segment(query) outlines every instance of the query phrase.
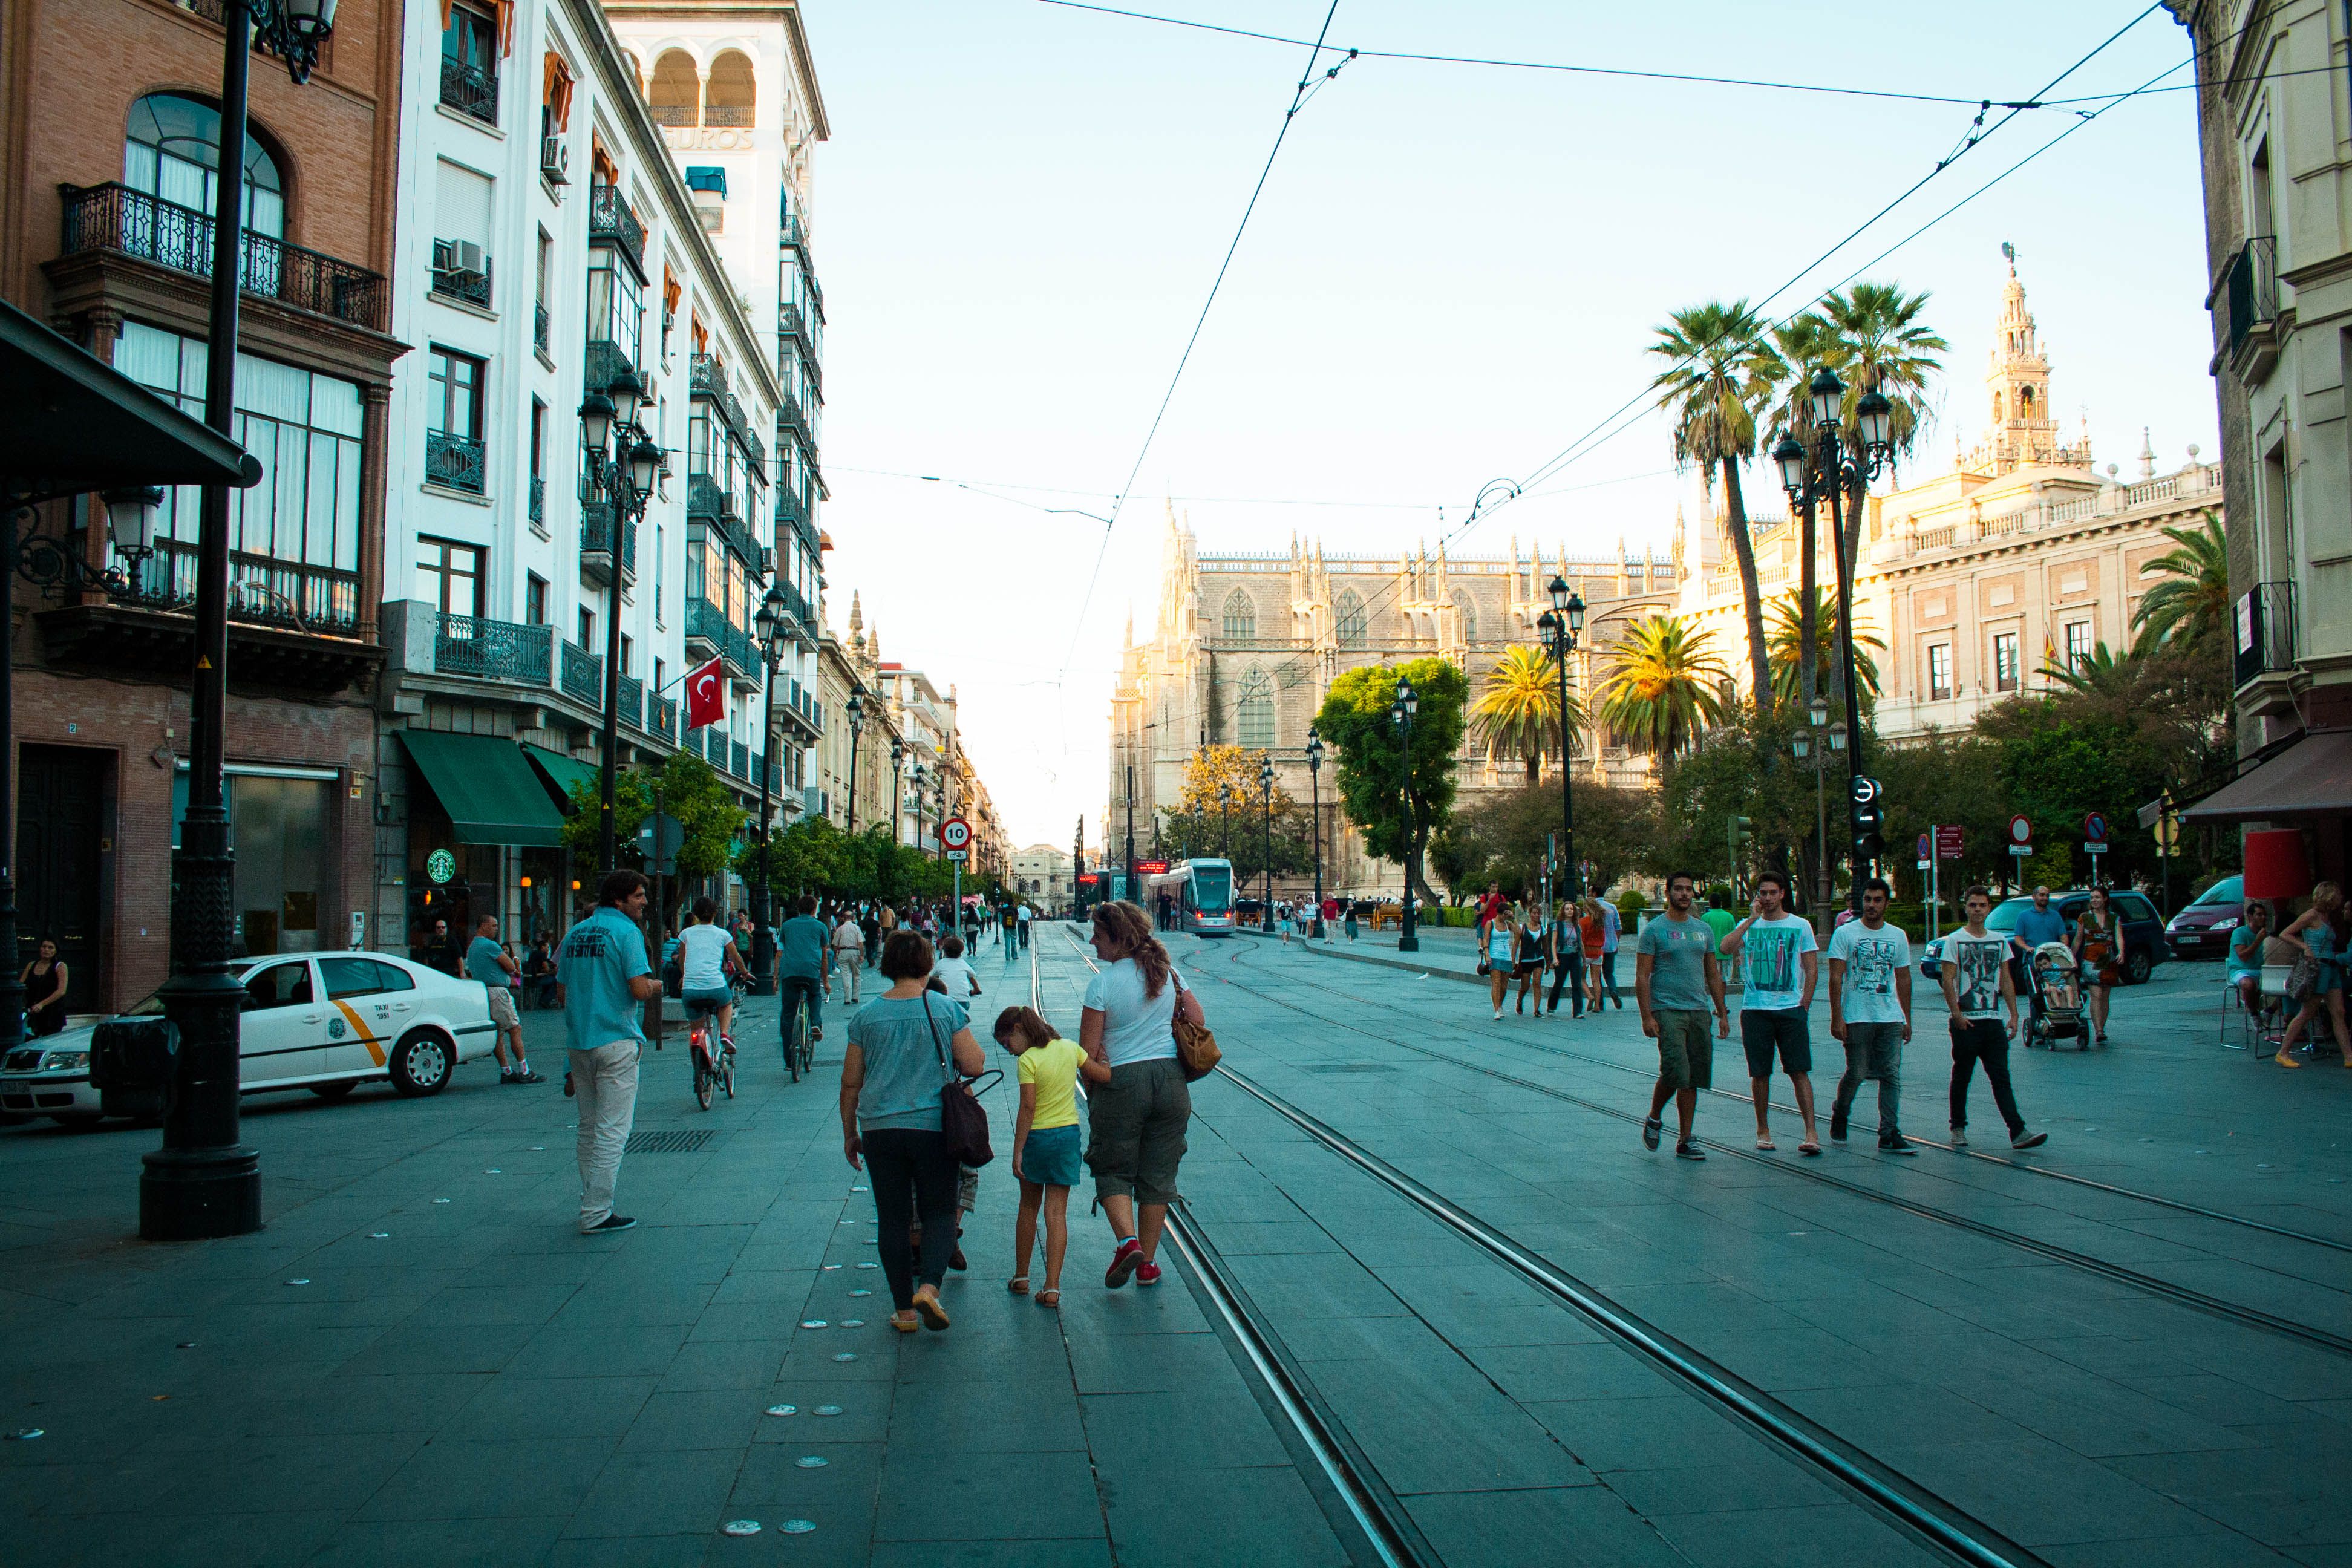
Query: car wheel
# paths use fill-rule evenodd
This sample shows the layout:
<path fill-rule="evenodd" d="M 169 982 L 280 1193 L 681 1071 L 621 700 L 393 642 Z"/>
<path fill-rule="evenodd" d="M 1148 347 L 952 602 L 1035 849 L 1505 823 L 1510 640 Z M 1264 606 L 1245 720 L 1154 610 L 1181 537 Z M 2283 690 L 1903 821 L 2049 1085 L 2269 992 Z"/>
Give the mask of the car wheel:
<path fill-rule="evenodd" d="M 356 1080 L 345 1079 L 338 1081 L 317 1084 L 310 1086 L 310 1092 L 326 1100 L 339 1100 L 348 1096 L 356 1087 Z"/>
<path fill-rule="evenodd" d="M 397 1092 L 405 1097 L 422 1097 L 437 1093 L 447 1083 L 454 1060 L 454 1049 L 448 1038 L 435 1030 L 422 1029 L 403 1037 L 392 1052 L 387 1064 L 390 1079 Z"/>
<path fill-rule="evenodd" d="M 2147 984 L 2150 977 L 2154 965 L 2150 956 L 2146 951 L 2135 951 L 2128 957 L 2126 967 L 2126 977 L 2128 984 L 2136 985 Z"/>

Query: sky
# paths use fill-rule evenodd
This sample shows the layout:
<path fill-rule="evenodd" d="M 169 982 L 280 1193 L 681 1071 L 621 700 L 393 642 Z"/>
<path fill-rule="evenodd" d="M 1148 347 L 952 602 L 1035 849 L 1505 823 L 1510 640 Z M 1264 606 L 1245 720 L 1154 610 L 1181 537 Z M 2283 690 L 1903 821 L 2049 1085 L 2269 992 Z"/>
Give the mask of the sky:
<path fill-rule="evenodd" d="M 1670 547 L 1677 504 L 1697 515 L 1697 479 L 1675 472 L 1666 426 L 1646 408 L 1654 328 L 1683 305 L 1743 298 L 1786 315 L 1856 273 L 1931 294 L 1926 320 L 1950 342 L 1939 415 L 1910 474 L 1937 473 L 1981 427 L 1985 368 L 2011 242 L 2053 370 L 2051 402 L 2069 438 L 2086 417 L 2097 460 L 2135 476 L 2145 427 L 2162 472 L 2218 453 L 2193 92 L 2149 90 L 2085 122 L 2101 103 L 1979 115 L 1979 100 L 2025 100 L 2129 24 L 2048 99 L 2189 84 L 2187 32 L 2130 0 L 1982 0 L 1966 8 L 1701 1 L 1637 6 L 1340 0 L 1327 35 L 1334 46 L 1795 82 L 1965 100 L 1933 102 L 1357 57 L 1297 113 L 1155 437 L 1144 443 L 1306 67 L 1308 49 L 1022 0 L 802 0 L 832 135 L 816 153 L 812 239 L 827 309 L 824 443 L 829 618 L 845 637 L 853 589 L 884 654 L 957 688 L 964 741 L 1016 844 L 1095 842 L 1108 792 L 1108 702 L 1128 616 L 1150 636 L 1168 506 L 1190 521 L 1203 549 L 1285 550 L 1294 533 L 1339 552 L 1448 543 L 1454 553 Z M 1329 0 L 1131 0 L 1135 9 L 1312 41 Z M 1465 531 L 1482 487 L 1536 475 L 1573 447 L 1572 458 Z M 1831 258 L 1800 272 L 1982 130 L 1979 141 Z M 2070 128 L 2073 133 L 1881 260 L 1879 256 Z M 1763 466 L 1748 476 L 1760 512 L 1777 499 Z"/>

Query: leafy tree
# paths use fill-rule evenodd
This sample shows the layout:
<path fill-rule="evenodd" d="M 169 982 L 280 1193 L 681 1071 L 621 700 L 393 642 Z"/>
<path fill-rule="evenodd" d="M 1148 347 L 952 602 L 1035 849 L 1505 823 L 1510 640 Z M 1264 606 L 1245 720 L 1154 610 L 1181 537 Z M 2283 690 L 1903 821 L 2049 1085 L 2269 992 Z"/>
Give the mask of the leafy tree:
<path fill-rule="evenodd" d="M 1437 900 L 1420 872 L 1420 855 L 1433 833 L 1449 821 L 1455 796 L 1454 759 L 1463 739 L 1467 681 L 1460 669 L 1442 658 L 1425 658 L 1399 664 L 1362 667 L 1344 672 L 1332 682 L 1315 725 L 1336 759 L 1335 780 L 1343 808 L 1373 855 L 1405 865 L 1408 881 L 1433 903 Z M 1389 713 L 1400 673 L 1409 679 L 1419 699 L 1408 752 Z M 1408 782 L 1412 810 L 1405 809 Z"/>
<path fill-rule="evenodd" d="M 1765 439 L 1776 447 L 1784 436 L 1809 441 L 1813 423 L 1809 387 L 1811 369 L 1838 358 L 1834 330 L 1822 315 L 1809 310 L 1774 329 L 1772 336 L 1784 374 Z M 1797 706 L 1808 706 L 1818 691 L 1822 603 L 1818 588 L 1817 508 L 1796 508 L 1800 534 L 1800 584 L 1794 603 L 1800 626 L 1790 643 L 1797 656 L 1793 682 L 1784 690 L 1776 670 L 1775 699 L 1786 703 L 1793 691 Z"/>
<path fill-rule="evenodd" d="M 1789 847 L 1805 845 L 1815 837 L 1816 803 L 1812 773 L 1792 763 L 1788 742 L 1796 722 L 1784 714 L 1759 713 L 1751 708 L 1730 714 L 1662 773 L 1658 794 L 1658 827 L 1647 869 L 1661 876 L 1681 868 L 1710 875 L 1717 868 L 1737 869 L 1738 882 L 1764 863 L 1785 867 Z M 1751 818 L 1753 840 L 1738 856 L 1736 868 L 1727 863 L 1730 820 L 1738 815 Z"/>
<path fill-rule="evenodd" d="M 1711 650 L 1711 637 L 1677 616 L 1658 613 L 1631 626 L 1611 651 L 1609 671 L 1599 692 L 1601 717 L 1612 731 L 1638 748 L 1667 759 L 1675 756 L 1707 726 L 1723 721 L 1727 710 L 1717 691 L 1729 677 Z M 1755 689 L 1769 690 L 1769 679 Z"/>
<path fill-rule="evenodd" d="M 1545 758 L 1559 753 L 1561 707 L 1558 664 L 1547 652 L 1524 646 L 1515 646 L 1487 672 L 1483 689 L 1470 710 L 1478 733 L 1490 753 L 1518 759 L 1529 784 L 1538 781 Z M 1572 695 L 1568 702 L 1568 722 L 1572 731 L 1585 727 L 1589 721 Z"/>
<path fill-rule="evenodd" d="M 2168 526 L 2162 531 L 2177 548 L 2143 563 L 2140 575 L 2162 579 L 2146 593 L 2133 615 L 2140 648 L 2151 650 L 2162 645 L 2189 652 L 2221 646 L 2229 619 L 2230 594 L 2226 542 L 2219 519 L 2209 510 L 2200 529 Z"/>
<path fill-rule="evenodd" d="M 1895 747 L 1874 747 L 1868 758 L 1869 770 L 1885 786 L 1882 802 L 1892 881 L 1907 889 L 1916 878 L 1923 897 L 1925 874 L 1916 872 L 1910 847 L 1934 826 L 1958 826 L 1963 829 L 1963 858 L 1941 867 L 1938 879 L 1948 900 L 1971 881 L 1996 883 L 2013 879 L 2017 870 L 2007 850 L 2006 825 L 2011 813 L 2002 746 L 1979 733 L 1930 731 L 1922 742 Z M 1843 814 L 1843 776 L 1836 772 L 1832 805 L 1833 835 Z"/>
<path fill-rule="evenodd" d="M 1838 668 L 1840 661 L 1833 602 L 1818 588 L 1813 615 L 1803 614 L 1798 595 L 1784 596 L 1772 603 L 1769 648 L 1773 667 L 1773 693 L 1778 703 L 1801 710 L 1811 701 L 1808 693 L 1820 689 L 1803 681 L 1802 640 L 1806 623 L 1811 626 L 1817 667 Z M 1878 669 L 1870 649 L 1884 651 L 1885 645 L 1870 632 L 1867 623 L 1857 618 L 1854 633 L 1856 677 L 1865 710 L 1875 700 L 1880 689 Z M 1842 683 L 1832 680 L 1832 689 L 1843 693 Z"/>
<path fill-rule="evenodd" d="M 1906 296 L 1897 284 L 1863 280 L 1846 290 L 1832 293 L 1822 304 L 1835 346 L 1832 365 L 1846 386 L 1843 415 L 1844 444 L 1850 452 L 1862 449 L 1857 406 L 1865 393 L 1875 390 L 1890 401 L 1890 441 L 1896 458 L 1909 457 L 1934 410 L 1928 386 L 1943 368 L 1936 355 L 1948 350 L 1948 342 L 1919 321 L 1931 297 L 1925 291 Z M 1856 559 L 1866 500 L 1866 479 L 1848 488 L 1844 510 L 1845 537 L 1840 543 L 1849 564 Z"/>
<path fill-rule="evenodd" d="M 1677 466 L 1696 465 L 1704 473 L 1719 474 L 1725 495 L 1728 531 L 1741 579 L 1754 692 L 1769 690 L 1759 578 L 1740 479 L 1741 466 L 1755 456 L 1759 413 L 1787 368 L 1765 339 L 1763 322 L 1744 299 L 1728 304 L 1714 300 L 1675 312 L 1669 323 L 1657 329 L 1649 353 L 1671 362 L 1651 383 L 1674 423 L 1674 451 Z"/>
<path fill-rule="evenodd" d="M 772 834 L 765 858 L 770 896 L 783 905 L 803 893 L 842 894 L 855 858 L 852 840 L 824 816 L 804 816 Z M 762 858 L 761 843 L 754 837 L 738 846 L 735 860 L 736 872 L 748 883 L 758 885 Z"/>
<path fill-rule="evenodd" d="M 1483 889 L 1491 880 L 1514 892 L 1535 892 L 1541 885 L 1553 836 L 1563 828 L 1560 798 L 1556 784 L 1486 794 L 1460 811 L 1431 847 L 1431 861 L 1457 900 Z M 1656 795 L 1651 790 L 1617 788 L 1589 778 L 1573 780 L 1579 886 L 1584 891 L 1603 890 L 1655 858 L 1654 840 L 1658 830 Z"/>
<path fill-rule="evenodd" d="M 675 860 L 677 877 L 688 882 L 708 879 L 730 866 L 735 837 L 745 826 L 746 813 L 705 760 L 683 751 L 671 754 L 658 768 L 621 770 L 615 776 L 614 824 L 616 852 L 624 866 L 641 867 L 637 835 L 657 799 L 661 812 L 680 822 L 684 837 Z M 563 844 L 585 863 L 593 864 L 601 847 L 600 790 L 596 779 L 578 781 L 571 792 L 571 814 L 562 827 Z"/>

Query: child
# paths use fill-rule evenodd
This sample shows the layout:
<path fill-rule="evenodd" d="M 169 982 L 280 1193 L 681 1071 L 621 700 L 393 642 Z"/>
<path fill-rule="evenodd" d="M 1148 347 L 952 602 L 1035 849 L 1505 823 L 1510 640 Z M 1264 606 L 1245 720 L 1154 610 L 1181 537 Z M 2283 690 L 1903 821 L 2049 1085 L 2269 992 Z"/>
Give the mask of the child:
<path fill-rule="evenodd" d="M 1035 1293 L 1036 1305 L 1053 1310 L 1059 1305 L 1058 1282 L 1066 1247 L 1066 1206 L 1070 1190 L 1078 1182 L 1082 1167 L 1075 1085 L 1082 1074 L 1089 1083 L 1106 1084 L 1112 1079 L 1110 1067 L 1092 1061 L 1076 1042 L 1059 1037 L 1039 1013 L 1024 1005 L 1004 1009 L 993 1026 L 994 1039 L 1016 1056 L 1019 1093 L 1013 1160 L 1021 1192 L 1015 1231 L 1016 1274 L 1007 1284 L 1013 1295 L 1029 1293 L 1029 1258 L 1042 1206 L 1045 1230 L 1045 1287 Z"/>
<path fill-rule="evenodd" d="M 970 963 L 963 956 L 965 945 L 961 938 L 951 934 L 941 939 L 940 950 L 941 955 L 932 970 L 932 979 L 939 983 L 942 992 L 959 1001 L 982 994 L 982 988 Z"/>

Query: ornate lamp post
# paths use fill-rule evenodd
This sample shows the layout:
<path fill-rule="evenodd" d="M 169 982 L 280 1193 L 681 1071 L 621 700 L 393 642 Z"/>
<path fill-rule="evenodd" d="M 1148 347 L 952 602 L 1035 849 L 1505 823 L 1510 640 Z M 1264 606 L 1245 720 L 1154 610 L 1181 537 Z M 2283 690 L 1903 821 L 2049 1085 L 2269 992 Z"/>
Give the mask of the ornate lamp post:
<path fill-rule="evenodd" d="M 890 759 L 893 771 L 893 782 L 891 795 L 891 829 L 894 847 L 899 842 L 899 824 L 904 809 L 903 766 L 905 755 L 905 745 L 902 738 L 893 737 L 890 748 Z"/>
<path fill-rule="evenodd" d="M 1313 889 L 1314 897 L 1311 935 L 1320 940 L 1326 936 L 1322 910 L 1324 899 L 1320 855 L 1319 771 L 1325 750 L 1318 734 L 1310 727 L 1305 752 L 1310 776 L 1311 806 L 1310 814 L 1314 877 Z"/>
<path fill-rule="evenodd" d="M 1274 874 L 1272 863 L 1271 833 L 1272 821 L 1271 805 L 1271 791 L 1276 778 L 1269 756 L 1262 758 L 1259 778 L 1261 785 L 1265 846 L 1265 918 L 1271 921 L 1274 902 Z"/>
<path fill-rule="evenodd" d="M 856 833 L 856 778 L 865 709 L 864 693 L 853 690 L 845 706 L 852 739 L 848 774 L 846 818 L 846 834 L 853 838 Z"/>
<path fill-rule="evenodd" d="M 780 585 L 772 585 L 754 618 L 754 628 L 763 667 L 763 714 L 761 731 L 761 762 L 759 830 L 761 851 L 753 911 L 754 921 L 751 962 L 756 994 L 768 995 L 775 989 L 771 960 L 773 951 L 772 897 L 770 883 L 772 841 L 771 795 L 773 735 L 773 699 L 781 656 L 786 605 Z"/>
<path fill-rule="evenodd" d="M 1573 804 L 1570 773 L 1572 737 L 1569 721 L 1568 673 L 1569 656 L 1576 651 L 1585 620 L 1586 605 L 1562 577 L 1556 575 L 1548 587 L 1554 609 L 1538 617 L 1538 625 L 1557 671 L 1561 756 L 1561 788 L 1563 813 L 1562 873 L 1558 884 L 1563 896 L 1572 901 L 1580 897 L 1580 877 L 1574 845 Z"/>
<path fill-rule="evenodd" d="M 1843 507 L 1847 489 L 1866 489 L 1891 455 L 1892 405 L 1875 389 L 1864 394 L 1854 409 L 1862 440 L 1860 452 L 1848 455 L 1842 441 L 1842 409 L 1845 385 L 1825 366 L 1815 371 L 1807 388 L 1811 425 L 1802 442 L 1794 432 L 1784 436 L 1772 453 L 1790 503 L 1810 517 L 1824 494 L 1830 502 L 1838 588 L 1838 643 L 1844 697 L 1849 784 L 1864 769 L 1859 700 L 1852 626 L 1852 563 L 1845 543 Z M 1858 888 L 1881 847 L 1875 827 L 1864 831 L 1856 824 L 1849 902 L 1858 910 Z"/>
<path fill-rule="evenodd" d="M 1808 706 L 1808 731 L 1800 731 L 1791 737 L 1791 752 L 1800 763 L 1809 763 L 1816 776 L 1819 863 L 1817 883 L 1817 934 L 1826 936 L 1829 906 L 1831 900 L 1830 852 L 1827 839 L 1823 773 L 1832 755 L 1845 751 L 1848 736 L 1843 721 L 1829 725 L 1827 700 L 1816 696 Z M 1824 748 L 1814 737 L 1819 731 L 1828 742 Z"/>
<path fill-rule="evenodd" d="M 1418 831 L 1412 783 L 1412 729 L 1418 704 L 1417 695 L 1406 678 L 1400 675 L 1391 714 L 1399 737 L 1404 767 L 1404 797 L 1407 837 L 1401 931 L 1398 945 L 1399 952 L 1418 951 L 1413 890 L 1419 852 Z"/>
<path fill-rule="evenodd" d="M 1218 791 L 1221 806 L 1221 857 L 1230 862 L 1231 857 L 1230 834 L 1230 807 L 1234 794 L 1229 783 L 1221 783 Z"/>
<path fill-rule="evenodd" d="M 171 949 L 174 971 L 161 992 L 166 1016 L 179 1036 L 179 1049 L 161 1148 L 142 1157 L 140 1235 L 149 1240 L 196 1239 L 247 1233 L 261 1227 L 258 1152 L 240 1143 L 240 987 L 230 973 L 234 938 L 233 850 L 229 839 L 224 768 L 229 574 L 228 490 L 210 484 L 202 490 L 194 633 L 187 801 L 173 866 Z M 234 437 L 244 226 L 243 204 L 250 53 L 256 47 L 281 58 L 296 85 L 305 83 L 331 29 L 336 0 L 222 0 L 225 37 L 212 245 L 205 423 L 223 437 Z"/>
<path fill-rule="evenodd" d="M 605 626 L 599 832 L 600 861 L 605 872 L 617 868 L 614 817 L 620 700 L 622 552 L 628 527 L 643 518 L 656 482 L 662 454 L 637 422 L 644 385 L 634 371 L 624 367 L 602 393 L 590 392 L 580 409 L 585 466 L 592 484 L 606 497 L 613 510 L 610 542 L 613 564 Z"/>

